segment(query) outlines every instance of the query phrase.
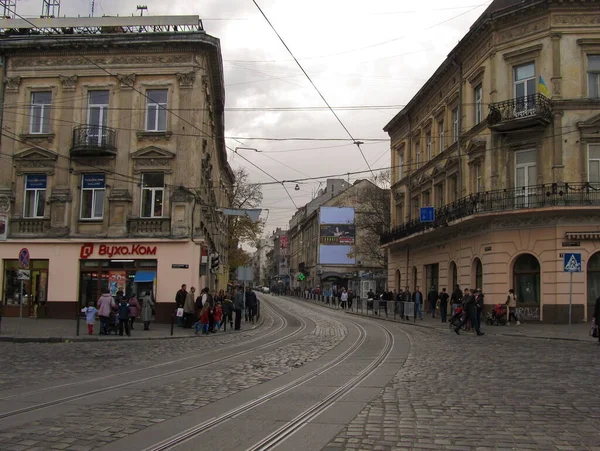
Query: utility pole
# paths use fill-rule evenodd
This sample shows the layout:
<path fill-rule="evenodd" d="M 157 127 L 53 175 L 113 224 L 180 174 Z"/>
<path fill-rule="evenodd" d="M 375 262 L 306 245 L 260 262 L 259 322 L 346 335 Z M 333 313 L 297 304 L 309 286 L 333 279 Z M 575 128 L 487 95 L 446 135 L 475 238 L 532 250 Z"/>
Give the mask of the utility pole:
<path fill-rule="evenodd" d="M 147 5 L 137 5 L 136 9 L 139 11 L 140 11 L 140 17 L 143 17 L 144 10 L 145 11 L 149 10 L 148 9 Z"/>

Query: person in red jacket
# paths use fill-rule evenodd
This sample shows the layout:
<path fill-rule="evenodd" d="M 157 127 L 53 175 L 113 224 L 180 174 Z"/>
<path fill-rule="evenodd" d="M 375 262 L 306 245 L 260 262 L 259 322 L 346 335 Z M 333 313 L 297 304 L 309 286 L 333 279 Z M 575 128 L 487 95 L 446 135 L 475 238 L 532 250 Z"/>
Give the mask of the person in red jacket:
<path fill-rule="evenodd" d="M 215 307 L 214 312 L 215 329 L 221 330 L 222 317 L 223 313 L 221 303 L 222 302 L 218 301 Z"/>
<path fill-rule="evenodd" d="M 203 336 L 204 335 L 208 335 L 209 324 L 210 306 L 209 301 L 205 302 L 203 307 L 200 313 L 199 323 L 200 323 Z"/>

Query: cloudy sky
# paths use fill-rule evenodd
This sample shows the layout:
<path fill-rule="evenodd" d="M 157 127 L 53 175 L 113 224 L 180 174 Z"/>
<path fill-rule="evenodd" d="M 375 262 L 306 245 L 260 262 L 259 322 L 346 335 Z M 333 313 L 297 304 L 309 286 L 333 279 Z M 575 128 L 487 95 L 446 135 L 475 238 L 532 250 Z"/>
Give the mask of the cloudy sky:
<path fill-rule="evenodd" d="M 414 95 L 490 2 L 480 3 L 475 0 L 421 0 L 417 2 L 383 0 L 257 0 L 264 12 L 352 135 L 366 143 L 361 147 L 373 169 L 390 166 L 389 146 L 382 128 Z M 243 156 L 278 180 L 290 180 L 367 170 L 367 165 L 347 134 L 285 49 L 251 0 L 176 0 L 172 2 L 145 0 L 150 15 L 179 14 L 200 15 L 207 32 L 221 40 L 224 63 L 226 94 L 226 135 L 240 140 L 227 139 L 229 147 L 249 147 L 259 150 L 238 150 Z M 277 227 L 286 227 L 296 208 L 280 184 L 263 187 L 268 234 Z M 96 15 L 132 15 L 140 0 L 95 0 Z M 319 187 L 319 181 L 299 183 L 299 191 L 294 190 L 295 183 L 286 184 L 296 205 L 304 205 Z M 91 0 L 62 0 L 61 15 L 90 15 Z M 246 167 L 253 182 L 273 182 L 271 178 L 240 157 L 228 152 L 233 167 Z M 24 15 L 40 15 L 42 0 L 18 0 L 17 12 Z M 269 141 L 251 138 L 308 138 L 304 140 Z M 343 176 L 351 181 L 370 174 Z"/>

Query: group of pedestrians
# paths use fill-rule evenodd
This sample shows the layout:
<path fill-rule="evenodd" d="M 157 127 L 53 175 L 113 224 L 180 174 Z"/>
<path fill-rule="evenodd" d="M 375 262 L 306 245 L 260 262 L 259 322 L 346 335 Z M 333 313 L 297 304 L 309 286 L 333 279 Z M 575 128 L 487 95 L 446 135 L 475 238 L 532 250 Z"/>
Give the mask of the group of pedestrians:
<path fill-rule="evenodd" d="M 244 317 L 246 322 L 253 324 L 258 318 L 260 313 L 260 302 L 254 291 L 249 287 L 245 293 L 243 288 L 239 286 L 236 290 L 227 292 L 223 290 L 211 293 L 208 288 L 202 289 L 199 296 L 195 297 L 195 287 L 191 287 L 188 293 L 187 285 L 183 284 L 174 297 L 177 311 L 178 326 L 184 328 L 194 328 L 196 334 L 208 335 L 222 330 L 227 332 L 227 326 L 235 330 L 241 330 L 241 318 Z"/>
<path fill-rule="evenodd" d="M 154 314 L 154 307 L 155 303 L 150 292 L 144 292 L 139 300 L 135 294 L 127 295 L 121 290 L 117 291 L 114 297 L 110 292 L 108 288 L 98 299 L 95 305 L 92 301 L 80 311 L 85 314 L 89 335 L 93 335 L 96 316 L 100 317 L 100 335 L 107 335 L 113 330 L 118 332 L 120 336 L 126 335 L 131 337 L 131 330 L 133 330 L 136 319 L 139 315 L 144 325 L 144 330 L 149 330 L 150 323 Z"/>

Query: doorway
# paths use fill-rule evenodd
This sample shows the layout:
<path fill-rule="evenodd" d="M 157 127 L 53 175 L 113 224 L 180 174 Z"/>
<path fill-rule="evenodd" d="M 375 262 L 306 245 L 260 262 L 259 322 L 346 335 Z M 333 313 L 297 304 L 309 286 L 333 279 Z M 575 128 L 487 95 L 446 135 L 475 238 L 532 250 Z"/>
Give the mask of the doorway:
<path fill-rule="evenodd" d="M 534 201 L 535 191 L 535 185 L 537 182 L 537 151 L 534 149 L 530 150 L 515 151 L 515 181 L 516 195 L 515 199 L 517 204 L 517 208 L 529 208 Z"/>

